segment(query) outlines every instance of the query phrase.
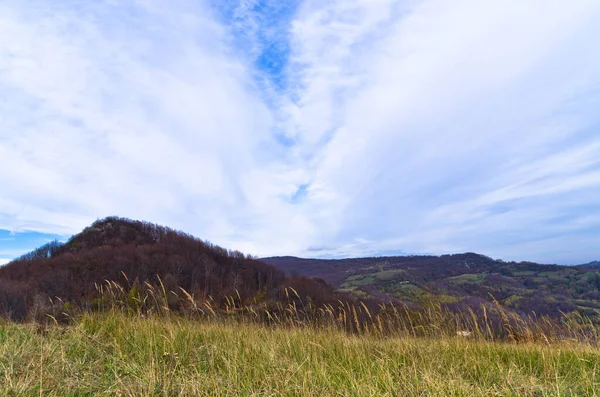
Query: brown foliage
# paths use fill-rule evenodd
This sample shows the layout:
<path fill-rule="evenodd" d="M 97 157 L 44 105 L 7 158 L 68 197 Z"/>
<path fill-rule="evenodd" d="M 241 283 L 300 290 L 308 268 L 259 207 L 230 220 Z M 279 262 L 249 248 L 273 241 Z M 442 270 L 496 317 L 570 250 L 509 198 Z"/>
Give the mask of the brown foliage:
<path fill-rule="evenodd" d="M 32 296 L 45 296 L 51 299 L 57 297 L 83 308 L 90 307 L 92 301 L 97 295 L 96 285 L 103 283 L 107 280 L 116 281 L 127 290 L 136 279 L 141 284 L 148 282 L 155 284 L 159 278 L 170 288 L 176 289 L 180 287 L 195 294 L 219 302 L 227 296 L 239 295 L 242 300 L 248 300 L 260 293 L 266 294 L 269 299 L 275 298 L 284 283 L 284 274 L 272 266 L 236 251 L 230 251 L 176 230 L 149 223 L 114 217 L 110 217 L 94 223 L 63 245 L 55 242 L 46 245 L 0 268 L 0 314 L 21 320 L 27 318 L 27 312 L 34 307 L 34 300 L 39 308 L 39 299 L 33 300 Z M 321 286 L 312 288 L 318 290 Z"/>

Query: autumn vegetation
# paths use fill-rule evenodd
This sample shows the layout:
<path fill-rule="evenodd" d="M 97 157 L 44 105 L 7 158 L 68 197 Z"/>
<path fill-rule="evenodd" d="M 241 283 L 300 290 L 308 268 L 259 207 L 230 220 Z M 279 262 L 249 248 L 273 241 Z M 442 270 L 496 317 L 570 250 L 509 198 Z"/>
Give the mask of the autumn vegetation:
<path fill-rule="evenodd" d="M 54 241 L 0 268 L 0 395 L 88 396 L 97 395 L 143 396 L 284 395 L 313 396 L 334 395 L 439 395 L 597 395 L 600 389 L 599 328 L 594 318 L 578 311 L 566 312 L 558 317 L 514 310 L 491 296 L 485 304 L 463 305 L 429 297 L 417 304 L 391 299 L 361 298 L 355 294 L 337 291 L 322 279 L 287 273 L 258 259 L 205 242 L 184 233 L 153 224 L 112 217 L 98 221 L 63 244 Z"/>
<path fill-rule="evenodd" d="M 140 291 L 152 287 L 164 288 L 168 291 L 179 293 L 184 290 L 189 294 L 217 306 L 225 304 L 229 296 L 236 296 L 244 302 L 275 301 L 282 297 L 286 287 L 291 286 L 304 297 L 310 296 L 313 302 L 322 303 L 336 299 L 330 287 L 324 282 L 301 277 L 286 278 L 281 271 L 270 265 L 237 251 L 230 251 L 181 232 L 153 224 L 111 217 L 96 222 L 63 244 L 56 242 L 49 243 L 0 268 L 0 314 L 15 321 L 44 319 L 46 313 L 57 300 L 84 311 L 101 308 L 103 298 L 99 287 L 108 281 L 129 291 L 133 289 Z M 168 301 L 170 309 L 177 311 L 183 301 L 174 295 L 170 295 Z"/>

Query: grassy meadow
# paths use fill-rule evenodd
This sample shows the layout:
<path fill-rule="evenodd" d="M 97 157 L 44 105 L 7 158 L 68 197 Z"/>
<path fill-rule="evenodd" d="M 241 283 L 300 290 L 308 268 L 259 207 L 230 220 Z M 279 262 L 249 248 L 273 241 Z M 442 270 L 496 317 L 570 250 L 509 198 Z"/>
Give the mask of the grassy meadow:
<path fill-rule="evenodd" d="M 600 350 L 591 343 L 570 340 L 513 342 L 445 335 L 415 337 L 405 333 L 385 336 L 374 333 L 352 334 L 326 327 L 292 326 L 270 326 L 217 318 L 201 320 L 175 316 L 147 316 L 114 312 L 82 314 L 69 325 L 0 322 L 0 396 L 332 396 L 541 396 L 600 395 Z"/>

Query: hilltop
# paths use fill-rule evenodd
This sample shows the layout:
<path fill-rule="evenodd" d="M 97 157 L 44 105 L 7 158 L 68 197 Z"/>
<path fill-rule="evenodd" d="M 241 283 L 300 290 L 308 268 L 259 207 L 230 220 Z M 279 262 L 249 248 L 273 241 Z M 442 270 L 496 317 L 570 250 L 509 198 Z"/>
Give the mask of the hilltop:
<path fill-rule="evenodd" d="M 243 302 L 259 297 L 263 300 L 277 300 L 286 286 L 293 285 L 300 295 L 310 293 L 314 299 L 328 299 L 331 292 L 328 286 L 321 282 L 300 277 L 286 278 L 283 272 L 257 259 L 237 251 L 228 250 L 179 231 L 155 224 L 114 217 L 109 217 L 95 222 L 63 244 L 55 241 L 47 244 L 15 260 L 0 268 L 0 314 L 16 319 L 24 319 L 38 306 L 49 300 L 62 299 L 83 308 L 92 308 L 98 295 L 98 286 L 107 282 L 115 282 L 125 290 L 144 287 L 147 283 L 160 286 L 164 291 L 177 293 L 184 289 L 187 293 L 219 305 L 229 296 L 236 296 Z M 169 296 L 169 302 L 175 309 L 179 303 L 174 294 Z"/>

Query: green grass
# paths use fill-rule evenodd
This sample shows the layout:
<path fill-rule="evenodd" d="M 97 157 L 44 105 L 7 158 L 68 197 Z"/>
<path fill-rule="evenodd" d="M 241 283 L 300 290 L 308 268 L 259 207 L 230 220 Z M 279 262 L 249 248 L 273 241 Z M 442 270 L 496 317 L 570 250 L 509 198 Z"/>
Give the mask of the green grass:
<path fill-rule="evenodd" d="M 454 282 L 458 284 L 469 283 L 479 283 L 483 282 L 485 278 L 488 274 L 486 273 L 477 273 L 475 274 L 465 274 L 458 276 L 448 278 L 448 280 Z"/>
<path fill-rule="evenodd" d="M 346 288 L 357 287 L 365 285 L 372 285 L 378 283 L 392 281 L 397 280 L 400 276 L 400 282 L 402 278 L 401 276 L 407 272 L 401 269 L 399 270 L 382 270 L 377 272 L 371 273 L 354 275 L 350 276 L 346 279 L 342 285 L 342 288 Z"/>
<path fill-rule="evenodd" d="M 542 271 L 537 273 L 538 277 L 554 278 L 558 278 L 560 279 L 565 278 L 569 276 L 573 277 L 578 276 L 578 272 L 576 270 L 572 269 L 560 269 L 562 270 L 552 271 Z"/>
<path fill-rule="evenodd" d="M 394 269 L 390 270 L 383 270 L 376 273 L 375 272 L 375 277 L 380 280 L 391 280 L 396 278 L 399 276 L 406 274 L 406 271 L 402 269 Z"/>
<path fill-rule="evenodd" d="M 390 293 L 394 296 L 399 298 L 403 298 L 412 301 L 419 301 L 427 294 L 423 289 L 413 284 L 407 283 L 403 284 L 395 284 L 388 288 Z M 388 292 L 388 290 L 385 291 Z"/>
<path fill-rule="evenodd" d="M 363 274 L 358 275 L 354 275 L 347 278 L 342 285 L 342 288 L 347 287 L 355 287 L 365 285 L 369 285 L 373 284 L 376 278 L 375 272 L 370 274 L 362 275 Z"/>
<path fill-rule="evenodd" d="M 513 275 L 518 277 L 521 276 L 532 276 L 538 273 L 535 271 L 525 270 L 527 271 L 515 271 L 514 270 Z"/>
<path fill-rule="evenodd" d="M 328 328 L 288 327 L 280 326 L 272 328 L 255 324 L 231 322 L 224 320 L 191 320 L 176 316 L 144 317 L 119 313 L 85 314 L 72 325 L 47 327 L 33 324 L 0 323 L 0 396 L 7 396 L 289 396 L 474 396 L 523 396 L 600 395 L 600 351 L 588 344 L 571 342 L 514 344 L 453 337 L 419 338 L 404 336 L 351 335 Z"/>

